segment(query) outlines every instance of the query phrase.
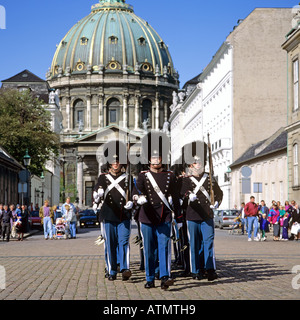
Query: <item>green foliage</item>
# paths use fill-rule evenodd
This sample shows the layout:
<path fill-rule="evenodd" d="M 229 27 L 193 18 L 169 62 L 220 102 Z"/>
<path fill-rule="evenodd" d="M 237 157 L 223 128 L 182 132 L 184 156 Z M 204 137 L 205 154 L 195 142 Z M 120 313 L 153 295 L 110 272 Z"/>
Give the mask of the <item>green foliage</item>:
<path fill-rule="evenodd" d="M 0 92 L 0 117 L 1 121 L 0 130 L 0 144 L 18 161 L 23 164 L 23 159 L 27 148 L 32 161 L 29 169 L 33 174 L 40 175 L 47 160 L 49 160 L 53 154 L 58 156 L 59 150 L 59 136 L 52 132 L 50 121 L 51 121 L 51 114 L 45 110 L 41 101 L 34 97 L 30 91 L 6 90 L 1 89 Z"/>

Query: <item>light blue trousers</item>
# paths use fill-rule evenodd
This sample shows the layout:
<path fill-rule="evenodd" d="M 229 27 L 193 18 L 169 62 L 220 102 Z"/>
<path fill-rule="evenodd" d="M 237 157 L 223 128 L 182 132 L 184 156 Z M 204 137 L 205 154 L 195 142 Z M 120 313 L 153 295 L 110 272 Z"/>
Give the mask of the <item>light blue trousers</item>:
<path fill-rule="evenodd" d="M 150 224 L 145 224 L 141 223 L 141 234 L 143 239 L 144 253 L 145 262 L 146 282 L 155 281 L 155 274 L 158 270 L 156 269 L 157 265 L 157 256 L 159 261 L 159 272 L 160 278 L 166 276 L 171 277 L 171 243 L 170 239 L 171 233 L 171 222 L 167 223 L 163 223 L 157 226 Z"/>
<path fill-rule="evenodd" d="M 120 271 L 122 271 L 130 268 L 130 255 L 129 257 L 130 249 L 130 243 L 129 243 L 131 228 L 131 220 L 125 220 L 124 222 L 118 223 L 108 221 L 104 221 L 102 225 L 103 227 L 103 236 L 105 239 L 105 251 L 107 267 L 109 275 L 117 275 L 117 267 L 118 261 L 120 264 Z"/>
<path fill-rule="evenodd" d="M 44 237 L 47 238 L 49 236 L 51 239 L 53 236 L 53 229 L 52 222 L 50 217 L 44 217 L 43 222 L 44 233 Z"/>
<path fill-rule="evenodd" d="M 190 246 L 190 257 L 191 273 L 197 274 L 204 271 L 204 269 L 209 270 L 215 270 L 216 268 L 215 258 L 214 251 L 214 223 L 213 218 L 205 221 L 187 221 L 188 235 L 189 242 Z"/>

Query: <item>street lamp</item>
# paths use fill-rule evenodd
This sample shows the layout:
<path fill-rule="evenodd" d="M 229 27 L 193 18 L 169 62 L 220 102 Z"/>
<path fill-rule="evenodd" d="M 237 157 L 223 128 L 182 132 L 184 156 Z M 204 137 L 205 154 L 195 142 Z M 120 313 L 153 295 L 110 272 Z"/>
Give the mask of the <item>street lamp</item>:
<path fill-rule="evenodd" d="M 26 149 L 26 153 L 24 157 L 23 158 L 24 165 L 26 169 L 26 173 L 27 191 L 27 199 L 26 203 L 27 207 L 27 209 L 30 201 L 31 192 L 30 187 L 31 189 L 30 182 L 30 176 L 28 168 L 29 165 L 30 167 L 31 162 L 31 158 L 29 154 L 28 153 L 28 149 Z"/>
<path fill-rule="evenodd" d="M 31 163 L 31 158 L 28 153 L 28 149 L 26 149 L 26 153 L 24 157 L 23 158 L 24 165 L 27 170 L 28 165 L 29 167 Z"/>

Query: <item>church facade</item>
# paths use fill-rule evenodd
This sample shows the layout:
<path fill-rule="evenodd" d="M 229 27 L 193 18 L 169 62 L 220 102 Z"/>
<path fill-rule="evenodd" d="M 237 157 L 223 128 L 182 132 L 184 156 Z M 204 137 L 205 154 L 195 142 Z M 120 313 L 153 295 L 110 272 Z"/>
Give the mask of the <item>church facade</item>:
<path fill-rule="evenodd" d="M 174 67 L 168 48 L 162 39 L 150 24 L 135 14 L 133 8 L 122 0 L 102 0 L 91 8 L 91 13 L 73 26 L 59 44 L 55 53 L 51 67 L 46 74 L 47 82 L 51 88 L 59 92 L 61 112 L 63 117 L 61 136 L 63 171 L 63 187 L 65 195 L 77 199 L 79 206 L 90 206 L 92 201 L 91 192 L 101 170 L 101 161 L 98 156 L 104 143 L 115 138 L 130 139 L 130 143 L 136 145 L 148 130 L 162 130 L 166 125 L 171 112 L 169 108 L 172 103 L 172 92 L 177 92 L 179 85 L 179 77 Z"/>

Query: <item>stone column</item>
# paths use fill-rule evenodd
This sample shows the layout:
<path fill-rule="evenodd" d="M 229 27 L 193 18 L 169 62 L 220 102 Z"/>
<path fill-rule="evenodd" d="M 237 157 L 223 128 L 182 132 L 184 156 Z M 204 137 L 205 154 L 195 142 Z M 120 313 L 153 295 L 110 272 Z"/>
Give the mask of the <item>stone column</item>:
<path fill-rule="evenodd" d="M 66 119 L 67 131 L 70 131 L 71 129 L 71 114 L 70 99 L 68 96 L 66 99 Z"/>
<path fill-rule="evenodd" d="M 87 131 L 92 131 L 92 120 L 91 103 L 91 96 L 89 95 L 86 96 L 87 100 Z"/>
<path fill-rule="evenodd" d="M 155 129 L 158 130 L 159 128 L 159 100 L 160 99 L 156 98 L 155 105 Z"/>
<path fill-rule="evenodd" d="M 103 114 L 103 102 L 104 96 L 103 94 L 99 94 L 98 96 L 99 100 L 99 114 L 98 127 L 99 129 L 103 127 L 104 127 L 104 123 L 103 119 L 104 121 Z"/>
<path fill-rule="evenodd" d="M 165 100 L 164 105 L 164 122 L 168 121 L 168 104 Z"/>
<path fill-rule="evenodd" d="M 123 94 L 123 127 L 126 128 L 128 127 L 128 94 Z"/>
<path fill-rule="evenodd" d="M 77 158 L 77 187 L 79 202 L 79 204 L 80 208 L 83 204 L 83 187 L 84 189 L 83 182 L 83 157 L 79 156 Z"/>
<path fill-rule="evenodd" d="M 135 98 L 136 99 L 135 102 L 135 130 L 138 130 L 139 128 L 139 100 L 140 96 L 138 95 L 136 95 Z"/>

